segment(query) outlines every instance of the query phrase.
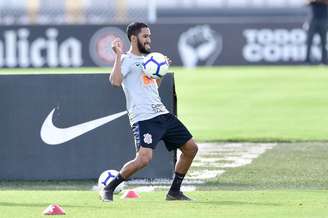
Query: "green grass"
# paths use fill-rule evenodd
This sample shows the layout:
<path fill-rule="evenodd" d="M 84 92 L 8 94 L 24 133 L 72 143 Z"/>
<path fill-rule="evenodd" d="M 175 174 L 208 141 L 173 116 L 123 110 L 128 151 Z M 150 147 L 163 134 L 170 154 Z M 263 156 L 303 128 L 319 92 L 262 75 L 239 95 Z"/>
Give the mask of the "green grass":
<path fill-rule="evenodd" d="M 276 145 L 272 150 L 267 151 L 252 162 L 252 164 L 230 169 L 220 177 L 213 180 L 206 184 L 214 187 L 214 189 L 241 190 L 290 189 L 307 190 L 311 189 L 316 190 L 328 190 L 328 170 L 327 166 L 328 160 L 328 148 L 327 143 L 284 143 Z"/>
<path fill-rule="evenodd" d="M 215 217 L 244 218 L 324 218 L 328 213 L 328 172 L 327 168 L 328 150 L 327 143 L 281 143 L 265 153 L 248 165 L 228 170 L 221 176 L 200 187 L 201 189 L 187 194 L 195 200 L 191 202 L 168 202 L 164 201 L 165 192 L 140 193 L 141 198 L 134 200 L 124 200 L 116 195 L 113 203 L 106 204 L 100 201 L 95 191 L 88 191 L 96 181 L 33 182 L 29 181 L 24 182 L 6 181 L 0 182 L 0 217 L 11 217 L 28 218 L 43 217 L 42 212 L 48 205 L 56 203 L 61 205 L 66 211 L 66 217 L 92 218 L 111 217 L 129 218 L 148 217 L 168 218 L 172 217 L 205 218 Z"/>
<path fill-rule="evenodd" d="M 195 138 L 200 141 L 324 141 L 328 139 L 327 133 L 328 129 L 328 68 L 322 67 L 233 67 L 229 68 L 200 68 L 193 70 L 177 70 L 175 75 L 178 100 L 178 115 L 191 130 Z"/>
<path fill-rule="evenodd" d="M 61 205 L 66 211 L 66 217 L 92 218 L 111 217 L 129 218 L 148 217 L 162 217 L 168 218 L 172 217 L 205 218 L 213 217 L 246 218 L 324 218 L 328 213 L 328 172 L 327 168 L 328 148 L 325 143 L 281 143 L 265 153 L 248 165 L 228 170 L 225 174 L 203 186 L 198 190 L 187 194 L 195 200 L 191 202 L 168 202 L 164 201 L 165 192 L 140 193 L 141 198 L 132 200 L 121 199 L 117 194 L 113 203 L 106 204 L 98 200 L 97 192 L 86 190 L 94 181 L 77 182 L 74 186 L 74 181 L 54 183 L 50 182 L 0 182 L 0 217 L 18 217 L 22 218 L 33 217 L 43 217 L 42 212 L 48 205 L 56 203 Z"/>
<path fill-rule="evenodd" d="M 328 121 L 328 67 L 291 66 L 287 67 L 278 67 L 260 66 L 258 67 L 218 67 L 189 69 L 177 68 L 171 68 L 175 73 L 176 87 L 178 98 L 178 114 L 181 119 L 192 132 L 197 141 L 327 141 Z M 107 73 L 111 69 L 103 68 L 66 68 L 62 69 L 1 69 L 0 74 L 51 74 L 56 73 L 61 74 L 68 73 L 72 74 L 79 73 Z"/>
<path fill-rule="evenodd" d="M 185 217 L 192 218 L 227 217 L 232 218 L 236 217 L 251 218 L 257 217 L 274 218 L 306 218 L 325 217 L 328 211 L 327 202 L 327 191 L 238 191 L 198 191 L 189 194 L 196 200 L 192 202 L 168 202 L 164 201 L 165 192 L 142 193 L 140 199 L 128 200 L 123 200 L 117 197 L 113 203 L 103 203 L 97 199 L 97 193 L 89 191 L 27 191 L 23 192 L 11 191 L 2 191 L 0 197 L 0 205 L 1 217 L 14 217 L 27 218 L 44 217 L 41 213 L 49 204 L 58 203 L 65 209 L 66 217 L 92 218 L 111 217 L 129 218 L 146 217 L 161 217 L 166 218 Z"/>

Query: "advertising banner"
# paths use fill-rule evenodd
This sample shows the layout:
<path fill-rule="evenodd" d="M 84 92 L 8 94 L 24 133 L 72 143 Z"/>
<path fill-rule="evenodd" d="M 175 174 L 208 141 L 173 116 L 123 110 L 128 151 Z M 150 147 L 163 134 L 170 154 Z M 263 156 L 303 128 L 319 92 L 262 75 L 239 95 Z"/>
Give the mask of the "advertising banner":
<path fill-rule="evenodd" d="M 62 75 L 0 75 L 0 96 L 1 100 L 0 127 L 0 179 L 90 179 L 97 178 L 102 171 L 109 169 L 119 170 L 123 164 L 135 157 L 135 146 L 125 107 L 125 98 L 122 89 L 111 86 L 108 80 L 108 74 L 88 74 Z M 154 153 L 154 158 L 150 165 L 135 175 L 134 178 L 171 178 L 174 170 L 174 152 L 168 152 L 163 144 L 159 144 Z M 174 82 L 172 73 L 164 77 L 159 91 L 163 102 L 170 111 L 175 112 L 174 89 Z"/>
<path fill-rule="evenodd" d="M 306 56 L 306 33 L 301 22 L 259 22 L 240 23 L 236 22 L 232 23 L 191 24 L 154 24 L 150 26 L 152 37 L 152 50 L 164 53 L 172 59 L 173 65 L 190 67 L 220 65 L 259 65 L 303 64 Z M 0 67 L 4 68 L 23 67 L 83 67 L 112 66 L 114 61 L 114 55 L 111 49 L 111 41 L 116 37 L 121 38 L 125 52 L 129 47 L 129 41 L 125 33 L 125 25 L 104 26 L 92 25 L 83 25 L 67 26 L 0 26 Z M 313 59 L 319 60 L 321 58 L 320 41 L 319 37 L 315 37 L 312 49 Z"/>

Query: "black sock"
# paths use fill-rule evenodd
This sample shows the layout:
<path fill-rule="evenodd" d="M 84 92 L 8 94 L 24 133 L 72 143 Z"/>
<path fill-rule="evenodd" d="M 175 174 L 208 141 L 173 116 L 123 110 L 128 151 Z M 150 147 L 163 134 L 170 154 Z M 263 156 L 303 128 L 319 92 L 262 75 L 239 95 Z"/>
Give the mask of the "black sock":
<path fill-rule="evenodd" d="M 181 185 L 184 178 L 185 174 L 180 174 L 182 173 L 175 172 L 175 175 L 170 189 L 169 192 L 179 192 L 180 190 Z"/>
<path fill-rule="evenodd" d="M 104 189 L 105 190 L 110 191 L 114 191 L 117 186 L 124 181 L 126 180 L 120 175 L 122 174 L 118 174 Z"/>

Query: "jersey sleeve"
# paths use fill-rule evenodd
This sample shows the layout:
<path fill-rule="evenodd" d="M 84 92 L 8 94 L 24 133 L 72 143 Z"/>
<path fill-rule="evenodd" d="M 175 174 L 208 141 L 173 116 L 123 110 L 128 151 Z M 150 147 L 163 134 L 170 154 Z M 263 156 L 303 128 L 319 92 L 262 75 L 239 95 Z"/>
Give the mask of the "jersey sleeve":
<path fill-rule="evenodd" d="M 121 60 L 121 72 L 124 78 L 130 71 L 130 64 L 127 62 L 129 62 L 127 57 L 125 56 L 127 55 L 122 55 Z"/>

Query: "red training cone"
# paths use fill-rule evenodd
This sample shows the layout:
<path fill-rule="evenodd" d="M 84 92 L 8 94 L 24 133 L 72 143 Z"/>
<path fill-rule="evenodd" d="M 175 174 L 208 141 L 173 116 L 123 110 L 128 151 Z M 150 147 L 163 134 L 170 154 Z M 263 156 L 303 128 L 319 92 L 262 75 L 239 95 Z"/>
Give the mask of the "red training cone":
<path fill-rule="evenodd" d="M 63 208 L 57 204 L 52 204 L 48 206 L 43 212 L 44 215 L 65 215 L 65 212 Z"/>
<path fill-rule="evenodd" d="M 136 198 L 140 198 L 140 196 L 136 191 L 132 190 L 127 190 L 122 196 L 121 198 L 130 198 L 135 199 Z"/>

